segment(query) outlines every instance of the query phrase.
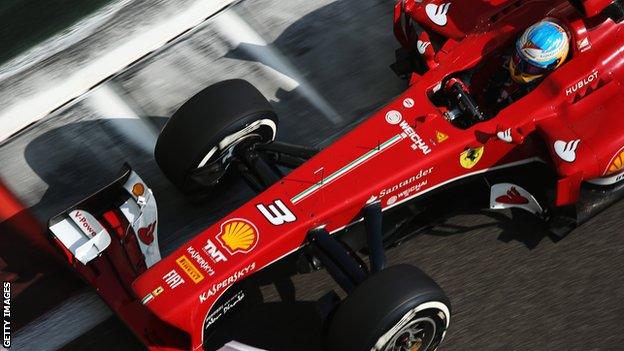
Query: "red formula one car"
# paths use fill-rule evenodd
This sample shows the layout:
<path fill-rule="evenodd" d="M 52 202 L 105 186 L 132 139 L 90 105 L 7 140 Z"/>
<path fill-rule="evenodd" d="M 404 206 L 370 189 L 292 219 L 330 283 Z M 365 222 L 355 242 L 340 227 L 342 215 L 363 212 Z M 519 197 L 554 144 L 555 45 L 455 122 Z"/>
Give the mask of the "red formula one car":
<path fill-rule="evenodd" d="M 409 233 L 401 230 L 397 217 L 430 223 L 454 206 L 457 193 L 473 192 L 475 201 L 493 209 L 520 208 L 540 218 L 555 238 L 561 237 L 624 195 L 624 121 L 621 116 L 624 70 L 624 6 L 621 0 L 519 0 L 430 1 L 400 0 L 395 7 L 395 33 L 401 44 L 394 70 L 409 79 L 409 89 L 336 142 L 321 151 L 274 141 L 279 121 L 267 100 L 244 80 L 225 81 L 207 88 L 186 102 L 169 121 L 159 137 L 155 153 L 157 163 L 168 178 L 186 194 L 197 194 L 216 187 L 235 174 L 241 175 L 260 194 L 162 259 L 158 251 L 156 205 L 151 189 L 129 168 L 107 188 L 49 221 L 52 237 L 74 270 L 89 282 L 150 350 L 193 350 L 218 348 L 217 331 L 243 307 L 263 271 L 282 261 L 304 270 L 325 268 L 346 292 L 346 298 L 325 298 L 324 346 L 329 350 L 435 350 L 442 341 L 451 321 L 451 304 L 439 286 L 419 269 L 405 265 L 387 267 L 384 249 L 405 239 Z M 546 17 L 566 29 L 572 47 L 566 61 L 555 71 L 500 103 L 487 99 L 497 69 L 513 49 L 515 40 L 525 29 Z M 369 254 L 370 264 L 366 265 L 357 253 Z"/>

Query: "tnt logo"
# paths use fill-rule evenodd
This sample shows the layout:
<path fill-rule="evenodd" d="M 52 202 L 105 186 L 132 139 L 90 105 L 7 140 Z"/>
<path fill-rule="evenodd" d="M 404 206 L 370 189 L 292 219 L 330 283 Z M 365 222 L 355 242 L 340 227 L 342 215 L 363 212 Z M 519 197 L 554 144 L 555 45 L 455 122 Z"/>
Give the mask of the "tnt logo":
<path fill-rule="evenodd" d="M 228 260 L 225 256 L 217 247 L 211 240 L 207 240 L 206 244 L 202 249 L 215 263 L 220 262 L 225 262 Z"/>

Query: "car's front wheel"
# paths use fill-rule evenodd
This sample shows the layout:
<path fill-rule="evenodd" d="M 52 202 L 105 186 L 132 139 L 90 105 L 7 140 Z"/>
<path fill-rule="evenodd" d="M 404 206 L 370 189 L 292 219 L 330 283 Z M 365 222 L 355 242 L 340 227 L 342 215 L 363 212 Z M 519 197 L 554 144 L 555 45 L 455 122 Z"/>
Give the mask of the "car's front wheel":
<path fill-rule="evenodd" d="M 224 176 L 234 154 L 234 149 L 243 144 L 261 144 L 274 141 L 277 131 L 278 119 L 270 104 L 258 90 L 248 82 L 240 79 L 234 79 L 217 83 L 202 90 L 182 105 L 170 119 L 160 134 L 155 149 L 155 158 L 158 165 L 171 182 L 184 192 L 188 193 L 203 187 L 211 187 L 219 183 Z M 192 177 L 201 171 L 203 183 L 199 183 Z"/>
<path fill-rule="evenodd" d="M 407 265 L 398 265 L 386 269 L 372 276 L 365 281 L 341 303 L 329 321 L 326 333 L 326 346 L 329 351 L 428 351 L 435 350 L 443 339 L 450 322 L 450 303 L 442 290 L 434 281 L 418 268 Z"/>

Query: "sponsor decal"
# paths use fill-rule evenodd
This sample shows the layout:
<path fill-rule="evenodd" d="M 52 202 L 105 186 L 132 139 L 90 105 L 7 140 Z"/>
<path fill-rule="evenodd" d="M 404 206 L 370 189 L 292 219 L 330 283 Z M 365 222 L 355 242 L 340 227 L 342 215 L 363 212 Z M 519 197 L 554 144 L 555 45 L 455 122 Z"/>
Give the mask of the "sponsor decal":
<path fill-rule="evenodd" d="M 507 194 L 500 196 L 496 198 L 496 202 L 504 204 L 517 205 L 528 204 L 529 200 L 520 193 L 514 185 L 505 193 Z"/>
<path fill-rule="evenodd" d="M 196 284 L 202 281 L 204 278 L 203 274 L 199 271 L 191 261 L 185 254 L 176 259 L 176 262 L 180 268 L 184 271 L 191 280 Z"/>
<path fill-rule="evenodd" d="M 624 168 L 624 147 L 621 148 L 611 160 L 604 174 L 606 176 L 612 175 L 621 172 Z"/>
<path fill-rule="evenodd" d="M 431 42 L 424 41 L 418 40 L 417 43 L 417 48 L 418 52 L 422 55 L 425 54 L 427 47 L 431 45 Z"/>
<path fill-rule="evenodd" d="M 272 203 L 267 206 L 261 204 L 257 204 L 256 207 L 270 223 L 276 226 L 281 225 L 285 223 L 290 223 L 296 221 L 296 217 L 281 200 L 277 199 Z"/>
<path fill-rule="evenodd" d="M 217 308 L 209 315 L 207 317 L 204 323 L 204 328 L 206 330 L 235 307 L 246 297 L 243 291 L 239 291 L 238 293 L 229 299 L 222 305 Z"/>
<path fill-rule="evenodd" d="M 460 163 L 463 168 L 467 169 L 471 169 L 478 164 L 482 157 L 484 152 L 484 147 L 482 146 L 477 148 L 470 148 L 460 154 Z"/>
<path fill-rule="evenodd" d="M 491 187 L 490 202 L 490 208 L 496 210 L 512 208 L 519 208 L 534 214 L 542 214 L 543 210 L 541 206 L 531 194 L 523 188 L 517 185 L 510 183 L 499 183 L 501 184 L 496 184 Z"/>
<path fill-rule="evenodd" d="M 322 188 L 330 184 L 352 170 L 400 142 L 402 139 L 402 135 L 396 135 L 386 141 L 378 145 L 348 164 L 326 177 L 322 177 L 322 179 L 300 193 L 294 196 L 290 201 L 295 204 Z"/>
<path fill-rule="evenodd" d="M 145 305 L 149 303 L 150 302 L 164 291 L 164 287 L 163 289 L 162 286 L 159 286 L 150 293 L 145 296 L 141 301 L 142 304 Z"/>
<path fill-rule="evenodd" d="M 150 293 L 144 297 L 141 301 L 142 304 L 145 305 L 146 305 L 154 299 L 154 297 L 152 293 Z"/>
<path fill-rule="evenodd" d="M 446 134 L 439 131 L 436 131 L 436 139 L 438 143 L 442 143 L 449 139 L 449 136 Z"/>
<path fill-rule="evenodd" d="M 436 4 L 426 4 L 425 11 L 431 21 L 435 24 L 439 26 L 445 26 L 448 22 L 448 17 L 447 15 L 450 9 L 451 3 L 445 3 L 440 5 Z"/>
<path fill-rule="evenodd" d="M 214 275 L 216 273 L 215 272 L 208 262 L 204 259 L 198 251 L 196 251 L 192 246 L 187 248 L 187 253 L 192 256 L 191 257 L 200 267 L 203 270 L 210 276 Z"/>
<path fill-rule="evenodd" d="M 203 252 L 207 254 L 212 260 L 215 263 L 222 262 L 226 262 L 227 260 L 226 256 L 224 255 L 210 239 L 208 239 L 205 246 L 202 248 Z"/>
<path fill-rule="evenodd" d="M 592 73 L 587 77 L 581 80 L 572 86 L 566 89 L 566 96 L 572 95 L 573 94 L 584 87 L 587 86 L 594 81 L 598 80 L 598 71 L 595 71 Z"/>
<path fill-rule="evenodd" d="M 513 140 L 511 132 L 511 128 L 506 129 L 497 133 L 497 136 L 499 139 L 508 143 L 511 143 Z"/>
<path fill-rule="evenodd" d="M 145 188 L 144 184 L 140 183 L 135 183 L 132 188 L 132 194 L 137 197 L 142 196 L 145 192 Z"/>
<path fill-rule="evenodd" d="M 407 98 L 403 100 L 403 106 L 406 108 L 410 108 L 414 107 L 415 103 L 415 101 L 411 98 Z"/>
<path fill-rule="evenodd" d="M 378 199 L 378 197 L 374 195 L 372 195 L 366 202 L 367 206 L 369 204 L 371 204 L 377 201 Z"/>
<path fill-rule="evenodd" d="M 388 199 L 387 203 L 388 207 L 394 204 L 398 201 L 409 197 L 413 194 L 420 192 L 423 188 L 427 186 L 428 182 L 429 181 L 425 180 L 415 184 L 399 193 L 399 194 L 393 196 Z"/>
<path fill-rule="evenodd" d="M 434 167 L 427 169 L 421 169 L 419 173 L 396 184 L 390 187 L 381 190 L 377 198 L 382 198 L 390 194 L 392 194 L 402 189 L 402 191 L 397 197 L 394 202 L 400 198 L 405 197 L 412 193 L 417 192 L 427 184 L 427 180 L 421 181 L 421 180 L 429 175 L 434 171 Z"/>
<path fill-rule="evenodd" d="M 590 48 L 590 44 L 589 39 L 588 37 L 585 38 L 577 41 L 577 45 L 578 45 L 580 51 L 583 52 L 589 49 Z"/>
<path fill-rule="evenodd" d="M 156 228 L 157 222 L 157 220 L 146 227 L 142 228 L 139 229 L 137 234 L 141 241 L 142 242 L 146 245 L 150 245 L 154 240 L 154 233 Z"/>
<path fill-rule="evenodd" d="M 624 178 L 624 147 L 622 147 L 613 157 L 609 162 L 601 178 L 593 179 L 587 182 L 598 185 L 605 186 L 612 185 L 621 182 Z"/>
<path fill-rule="evenodd" d="M 387 200 L 387 205 L 390 206 L 396 203 L 398 199 L 398 195 L 397 197 L 396 195 L 391 197 Z"/>
<path fill-rule="evenodd" d="M 71 212 L 70 211 L 69 216 L 88 237 L 92 238 L 104 229 L 94 217 L 89 214 L 84 212 L 80 210 L 75 210 Z"/>
<path fill-rule="evenodd" d="M 522 46 L 522 49 L 533 49 L 538 51 L 542 51 L 541 47 L 537 45 L 533 42 L 529 40 Z M 536 53 L 535 56 L 538 56 L 539 54 L 540 53 Z"/>
<path fill-rule="evenodd" d="M 12 296 L 11 291 L 11 282 L 5 281 L 3 282 L 2 297 L 2 313 L 3 339 L 2 346 L 6 348 L 10 348 L 11 346 L 11 308 L 11 300 Z"/>
<path fill-rule="evenodd" d="M 402 115 L 399 111 L 394 110 L 388 111 L 385 116 L 385 118 L 386 122 L 392 125 L 396 125 L 400 123 L 402 120 Z"/>
<path fill-rule="evenodd" d="M 169 272 L 162 277 L 164 278 L 162 278 L 168 286 L 172 289 L 174 289 L 185 282 L 183 278 L 179 275 L 175 269 Z"/>
<path fill-rule="evenodd" d="M 259 232 L 256 226 L 252 223 L 244 219 L 236 218 L 227 221 L 222 224 L 220 233 L 215 237 L 231 255 L 237 253 L 248 253 L 255 247 L 258 241 Z"/>
<path fill-rule="evenodd" d="M 199 295 L 199 302 L 202 303 L 206 301 L 211 297 L 215 296 L 219 292 L 235 283 L 255 270 L 256 266 L 255 261 L 249 265 L 231 275 L 225 279 L 217 283 L 212 284 L 212 286 L 206 291 Z"/>
<path fill-rule="evenodd" d="M 403 132 L 400 136 L 404 139 L 410 139 L 412 142 L 411 148 L 414 150 L 419 150 L 425 155 L 429 154 L 431 151 L 430 147 L 427 144 L 413 128 L 410 124 L 405 121 L 400 122 L 400 126 Z"/>
<path fill-rule="evenodd" d="M 557 140 L 554 144 L 554 149 L 557 155 L 564 161 L 571 163 L 575 161 L 577 156 L 576 155 L 576 151 L 580 142 L 580 139 L 576 139 L 578 140 L 566 141 Z"/>

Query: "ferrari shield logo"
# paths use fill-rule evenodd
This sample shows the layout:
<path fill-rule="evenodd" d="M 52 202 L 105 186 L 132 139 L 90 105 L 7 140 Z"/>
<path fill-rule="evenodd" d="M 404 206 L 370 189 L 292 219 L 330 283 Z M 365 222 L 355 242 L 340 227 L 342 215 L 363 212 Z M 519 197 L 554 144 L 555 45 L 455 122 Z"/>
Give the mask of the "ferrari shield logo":
<path fill-rule="evenodd" d="M 483 155 L 484 151 L 484 147 L 482 145 L 481 147 L 468 149 L 462 153 L 461 152 L 460 159 L 460 163 L 463 168 L 468 169 L 472 169 L 481 159 Z"/>

